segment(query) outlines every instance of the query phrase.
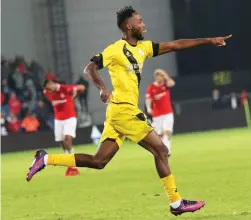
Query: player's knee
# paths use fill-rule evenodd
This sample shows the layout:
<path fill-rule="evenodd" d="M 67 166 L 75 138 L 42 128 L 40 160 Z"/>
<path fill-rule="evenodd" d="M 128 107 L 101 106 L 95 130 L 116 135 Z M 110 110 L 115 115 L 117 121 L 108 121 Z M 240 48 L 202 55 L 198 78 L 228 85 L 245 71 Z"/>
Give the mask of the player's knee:
<path fill-rule="evenodd" d="M 166 132 L 165 130 L 163 135 L 166 135 L 170 138 L 172 134 L 171 131 L 166 130 Z"/>
<path fill-rule="evenodd" d="M 98 170 L 104 169 L 108 162 L 109 161 L 107 161 L 100 159 L 95 159 L 95 164 L 97 169 L 100 169 Z"/>
<path fill-rule="evenodd" d="M 168 157 L 168 152 L 169 154 L 168 149 L 163 143 L 160 143 L 156 149 L 154 153 L 154 156 L 159 159 L 167 159 Z"/>
<path fill-rule="evenodd" d="M 71 139 L 67 137 L 66 137 L 63 142 L 63 144 L 65 148 L 70 149 L 71 147 Z"/>

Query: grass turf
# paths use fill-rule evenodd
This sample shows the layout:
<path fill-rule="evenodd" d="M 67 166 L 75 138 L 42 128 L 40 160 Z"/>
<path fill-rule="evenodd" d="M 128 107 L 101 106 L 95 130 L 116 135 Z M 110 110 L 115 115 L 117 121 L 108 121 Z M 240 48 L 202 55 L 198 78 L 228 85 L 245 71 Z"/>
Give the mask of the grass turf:
<path fill-rule="evenodd" d="M 25 177 L 28 168 L 32 160 L 33 152 L 28 152 L 5 154 L 1 156 L 2 162 L 2 220 L 113 220 L 128 220 L 177 219 L 169 213 L 169 206 L 167 198 L 156 174 L 152 157 L 148 152 L 134 144 L 126 143 L 111 162 L 104 170 L 100 171 L 82 168 L 80 177 L 64 177 L 65 167 L 48 167 L 36 176 L 31 182 L 27 183 Z M 188 199 L 203 199 L 207 202 L 205 208 L 195 213 L 181 215 L 178 219 L 214 220 L 246 220 L 251 219 L 250 199 L 251 195 L 251 178 L 250 174 L 251 166 L 251 130 L 245 129 L 226 130 L 180 135 L 174 136 L 172 144 L 173 152 L 170 162 L 178 188 L 182 196 Z M 75 148 L 76 152 L 83 152 L 92 153 L 97 149 L 92 146 L 80 146 Z M 60 148 L 48 149 L 50 153 L 61 152 Z"/>

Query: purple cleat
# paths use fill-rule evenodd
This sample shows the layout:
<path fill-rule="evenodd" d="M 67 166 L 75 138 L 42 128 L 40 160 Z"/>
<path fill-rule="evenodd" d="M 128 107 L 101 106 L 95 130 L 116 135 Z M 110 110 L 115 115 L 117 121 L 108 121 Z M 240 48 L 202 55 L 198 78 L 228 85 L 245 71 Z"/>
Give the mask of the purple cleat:
<path fill-rule="evenodd" d="M 173 215 L 177 216 L 187 212 L 194 212 L 200 210 L 203 206 L 204 208 L 205 202 L 203 201 L 194 201 L 184 200 L 184 198 L 181 202 L 181 203 L 179 207 L 175 209 L 171 207 L 170 210 Z"/>
<path fill-rule="evenodd" d="M 26 179 L 28 181 L 30 181 L 35 174 L 40 171 L 46 166 L 44 162 L 44 156 L 48 153 L 43 150 L 37 150 L 35 154 L 34 159 L 29 169 Z"/>

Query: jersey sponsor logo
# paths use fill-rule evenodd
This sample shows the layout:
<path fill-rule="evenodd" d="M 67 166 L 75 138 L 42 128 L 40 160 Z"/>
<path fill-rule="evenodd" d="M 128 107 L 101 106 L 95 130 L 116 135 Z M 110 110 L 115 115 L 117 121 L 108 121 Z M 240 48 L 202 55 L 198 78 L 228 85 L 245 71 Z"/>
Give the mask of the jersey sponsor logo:
<path fill-rule="evenodd" d="M 126 67 L 126 71 L 129 72 L 134 71 L 135 67 L 136 68 L 142 69 L 143 68 L 143 64 L 136 64 L 132 65 L 134 64 L 130 64 Z"/>
<path fill-rule="evenodd" d="M 61 100 L 56 100 L 52 101 L 52 105 L 54 106 L 65 103 L 68 101 L 65 99 Z"/>
<path fill-rule="evenodd" d="M 64 98 L 65 96 L 62 92 L 60 95 L 61 98 Z"/>

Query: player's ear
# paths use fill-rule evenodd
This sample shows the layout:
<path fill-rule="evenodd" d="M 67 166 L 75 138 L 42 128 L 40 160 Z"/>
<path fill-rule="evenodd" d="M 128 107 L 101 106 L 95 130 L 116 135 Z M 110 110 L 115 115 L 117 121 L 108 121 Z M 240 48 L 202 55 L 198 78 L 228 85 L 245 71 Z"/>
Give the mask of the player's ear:
<path fill-rule="evenodd" d="M 126 29 L 128 30 L 132 30 L 132 25 L 129 23 L 126 24 Z"/>

